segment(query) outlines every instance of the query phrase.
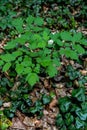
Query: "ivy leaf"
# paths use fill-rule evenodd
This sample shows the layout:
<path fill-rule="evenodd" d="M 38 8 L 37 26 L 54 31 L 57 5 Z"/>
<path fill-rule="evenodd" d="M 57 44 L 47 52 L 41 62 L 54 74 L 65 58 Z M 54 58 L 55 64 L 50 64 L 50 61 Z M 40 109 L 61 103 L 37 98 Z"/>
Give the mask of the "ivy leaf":
<path fill-rule="evenodd" d="M 26 77 L 26 81 L 28 81 L 28 82 L 31 86 L 35 85 L 35 83 L 39 81 L 39 78 L 37 74 L 35 73 L 31 73 L 27 75 L 29 76 Z"/>
<path fill-rule="evenodd" d="M 9 63 L 11 62 L 7 63 L 4 65 L 2 70 L 5 72 L 11 67 L 11 63 Z"/>
<path fill-rule="evenodd" d="M 58 114 L 56 118 L 56 126 L 60 127 L 64 125 L 64 121 L 61 114 Z"/>
<path fill-rule="evenodd" d="M 72 97 L 76 98 L 77 100 L 82 102 L 83 101 L 84 103 L 85 99 L 85 89 L 83 88 L 79 88 L 77 89 L 72 91 Z"/>
<path fill-rule="evenodd" d="M 3 104 L 3 101 L 1 99 L 0 102 L 0 108 Z"/>
<path fill-rule="evenodd" d="M 72 124 L 74 120 L 73 114 L 72 116 L 70 113 L 66 113 L 68 114 L 65 114 L 65 122 L 67 126 L 68 124 L 68 126 Z"/>
<path fill-rule="evenodd" d="M 52 99 L 51 97 L 45 94 L 42 96 L 43 105 L 44 104 L 45 105 L 50 103 Z"/>
<path fill-rule="evenodd" d="M 76 127 L 77 129 L 84 128 L 84 122 L 82 121 L 77 117 L 76 120 Z"/>
<path fill-rule="evenodd" d="M 62 113 L 64 113 L 68 111 L 70 107 L 71 103 L 70 99 L 67 97 L 63 97 L 65 98 L 60 98 L 59 101 L 60 111 L 61 109 Z"/>
<path fill-rule="evenodd" d="M 76 111 L 76 113 L 80 119 L 84 121 L 85 120 L 87 119 L 87 113 L 84 112 L 84 111 L 78 110 L 80 111 Z"/>

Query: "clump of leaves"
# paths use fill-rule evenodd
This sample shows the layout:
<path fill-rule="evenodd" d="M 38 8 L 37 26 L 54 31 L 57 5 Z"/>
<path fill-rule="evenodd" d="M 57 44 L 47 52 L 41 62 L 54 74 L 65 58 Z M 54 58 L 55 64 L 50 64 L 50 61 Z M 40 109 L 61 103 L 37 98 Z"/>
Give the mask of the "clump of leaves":
<path fill-rule="evenodd" d="M 79 130 L 77 129 L 82 130 L 82 129 L 86 130 L 87 128 L 87 108 L 86 110 L 87 106 L 87 101 L 85 93 L 85 89 L 83 88 L 77 88 L 79 89 L 75 89 L 72 91 L 72 95 L 69 97 L 67 96 L 59 99 L 58 104 L 60 112 L 57 116 L 56 119 L 56 124 L 59 129 L 61 130 L 65 129 L 64 130 L 68 129 L 69 130 Z"/>
<path fill-rule="evenodd" d="M 32 86 L 37 82 L 39 81 L 39 75 L 41 72 L 41 68 L 45 69 L 45 73 L 51 77 L 53 77 L 56 73 L 57 75 L 57 66 L 61 65 L 60 64 L 59 60 L 57 60 L 56 57 L 54 59 L 51 53 L 52 53 L 52 49 L 49 47 L 48 46 L 48 41 L 50 37 L 49 34 L 50 31 L 47 29 L 43 29 L 42 26 L 44 26 L 44 22 L 42 18 L 39 17 L 35 18 L 33 16 L 29 16 L 24 22 L 24 20 L 19 18 L 14 20 L 12 23 L 13 26 L 16 34 L 17 35 L 19 35 L 13 39 L 7 43 L 7 44 L 5 47 L 6 52 L 3 53 L 0 57 L 0 65 L 2 69 L 3 72 L 9 71 L 7 72 L 9 73 L 13 72 L 14 69 L 16 73 L 20 77 L 25 77 L 26 81 L 27 82 Z M 25 26 L 24 24 L 25 21 Z M 56 62 L 57 64 L 54 63 Z"/>
<path fill-rule="evenodd" d="M 65 74 L 67 78 L 68 78 L 66 83 L 67 87 L 75 86 L 76 85 L 75 80 L 77 82 L 77 86 L 84 86 L 84 85 L 86 82 L 86 76 L 82 76 L 82 74 L 77 70 L 79 69 L 75 69 L 72 65 L 68 65 L 66 69 L 66 74 Z"/>
<path fill-rule="evenodd" d="M 72 34 L 72 33 L 66 31 L 58 33 L 52 34 L 51 34 L 49 29 L 45 28 L 44 27 L 44 22 L 42 18 L 38 17 L 29 16 L 28 18 L 24 20 L 21 18 L 14 19 L 12 22 L 14 32 L 14 36 L 15 38 L 9 41 L 4 48 L 5 50 L 0 56 L 0 64 L 2 72 L 4 72 L 8 71 L 8 73 L 10 73 L 14 71 L 19 77 L 24 77 L 28 83 L 32 86 L 34 86 L 39 80 L 39 76 L 44 73 L 46 76 L 53 77 L 58 73 L 57 69 L 60 65 L 60 59 L 61 55 L 65 55 L 66 57 L 74 60 L 78 60 L 79 56 L 80 55 L 86 52 L 85 51 L 84 45 L 85 47 L 87 44 L 86 40 L 83 38 L 81 33 L 76 33 Z M 51 39 L 53 42 L 51 45 L 48 41 Z M 44 71 L 42 74 L 41 70 L 45 70 Z"/>
<path fill-rule="evenodd" d="M 0 128 L 1 130 L 5 130 L 9 127 L 12 126 L 12 122 L 5 116 L 2 110 L 0 110 Z"/>
<path fill-rule="evenodd" d="M 40 99 L 37 99 L 34 103 L 32 100 L 29 95 L 30 94 L 21 94 L 19 98 L 19 96 L 16 98 L 13 97 L 11 100 L 12 100 L 11 107 L 9 108 L 4 109 L 4 111 L 3 111 L 5 115 L 9 118 L 13 118 L 15 114 L 17 109 L 26 114 L 30 116 L 34 115 L 32 116 L 36 115 L 35 114 L 39 117 L 37 118 L 41 118 L 43 114 L 43 110 L 45 106 L 46 105 L 50 103 L 52 99 L 53 98 L 49 95 L 43 94 Z M 16 95 L 17 97 L 17 94 Z"/>

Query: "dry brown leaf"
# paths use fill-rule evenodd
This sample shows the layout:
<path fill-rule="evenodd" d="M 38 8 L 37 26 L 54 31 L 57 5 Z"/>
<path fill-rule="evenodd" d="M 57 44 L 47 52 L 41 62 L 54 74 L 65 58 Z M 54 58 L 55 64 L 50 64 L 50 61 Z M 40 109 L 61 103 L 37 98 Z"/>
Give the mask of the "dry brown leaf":
<path fill-rule="evenodd" d="M 43 124 L 42 125 L 42 120 L 36 120 L 34 123 L 36 128 L 41 128 Z"/>
<path fill-rule="evenodd" d="M 56 88 L 55 90 L 56 94 L 57 97 L 61 96 L 62 97 L 66 96 L 66 90 L 64 88 L 60 89 Z"/>
<path fill-rule="evenodd" d="M 49 105 L 49 108 L 52 109 L 53 109 L 53 106 L 54 108 L 57 104 L 57 99 L 55 99 L 57 98 L 53 99 Z"/>
<path fill-rule="evenodd" d="M 84 76 L 86 76 L 87 74 L 87 70 L 80 70 L 81 74 Z"/>
<path fill-rule="evenodd" d="M 16 116 L 21 120 L 22 123 L 25 117 L 25 115 L 21 113 L 21 112 L 17 110 L 16 112 Z"/>
<path fill-rule="evenodd" d="M 2 53 L 4 51 L 1 47 L 0 49 L 0 53 Z"/>
<path fill-rule="evenodd" d="M 13 129 L 24 130 L 26 130 L 26 128 L 24 124 L 22 123 L 18 117 L 16 117 L 12 119 L 12 124 L 14 124 L 10 127 Z"/>
<path fill-rule="evenodd" d="M 11 106 L 11 102 L 5 102 L 4 104 L 3 102 L 3 107 L 10 107 Z"/>
<path fill-rule="evenodd" d="M 25 126 L 34 127 L 35 126 L 34 121 L 34 119 L 27 117 L 25 117 L 23 121 L 23 124 L 27 125 Z"/>
<path fill-rule="evenodd" d="M 46 88 L 50 88 L 51 87 L 49 81 L 49 79 L 45 79 L 44 82 L 44 87 Z"/>

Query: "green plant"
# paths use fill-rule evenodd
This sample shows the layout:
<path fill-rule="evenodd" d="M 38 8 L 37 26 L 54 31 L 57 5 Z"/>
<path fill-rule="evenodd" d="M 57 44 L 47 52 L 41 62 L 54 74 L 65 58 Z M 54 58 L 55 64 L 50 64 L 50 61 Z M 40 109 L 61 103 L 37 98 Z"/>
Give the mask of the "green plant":
<path fill-rule="evenodd" d="M 5 130 L 10 126 L 12 126 L 12 122 L 5 116 L 2 110 L 0 110 L 0 128 L 1 130 Z"/>
<path fill-rule="evenodd" d="M 0 66 L 4 66 L 2 67 L 1 67 L 3 72 L 9 71 L 8 72 L 8 73 L 12 72 L 14 69 L 18 76 L 21 77 L 25 77 L 26 81 L 32 86 L 37 82 L 39 81 L 39 75 L 41 72 L 41 68 L 46 69 L 45 73 L 46 73 L 51 77 L 53 77 L 56 73 L 57 75 L 56 67 L 60 64 L 58 60 L 56 62 L 56 56 L 54 59 L 52 55 L 51 56 L 52 51 L 50 47 L 48 47 L 48 41 L 50 37 L 49 34 L 50 31 L 47 29 L 42 30 L 44 29 L 42 27 L 44 23 L 43 19 L 38 17 L 36 18 L 35 18 L 32 16 L 29 17 L 25 20 L 27 21 L 23 21 L 23 19 L 18 18 L 13 21 L 12 24 L 15 30 L 15 34 L 19 36 L 14 37 L 16 38 L 14 39 L 13 39 L 7 43 L 8 44 L 4 47 L 6 51 L 0 57 Z M 25 26 L 24 27 L 24 22 L 25 22 Z M 57 64 L 54 63 L 57 62 Z"/>
<path fill-rule="evenodd" d="M 70 65 L 69 64 L 66 68 L 66 72 L 65 76 L 67 79 L 67 84 L 66 82 L 67 87 L 75 86 L 76 84 L 74 84 L 75 80 L 77 83 L 77 86 L 81 87 L 79 86 L 84 86 L 84 85 L 86 82 L 86 76 L 82 76 L 82 74 L 76 69 Z"/>
<path fill-rule="evenodd" d="M 68 96 L 66 97 L 60 98 L 58 102 L 59 106 L 58 104 L 60 112 L 57 116 L 56 119 L 56 123 L 57 127 L 61 130 L 63 129 L 66 130 L 66 129 L 71 130 L 79 130 L 77 129 L 82 130 L 82 129 L 86 130 L 87 128 L 87 108 L 86 110 L 87 106 L 87 101 L 85 93 L 85 89 L 83 88 L 79 88 L 77 89 L 72 91 L 72 94 L 69 98 Z"/>
<path fill-rule="evenodd" d="M 29 16 L 26 20 L 24 20 L 21 18 L 14 19 L 14 21 L 12 21 L 12 25 L 14 30 L 14 36 L 15 38 L 10 40 L 6 45 L 4 48 L 5 50 L 6 51 L 2 53 L 0 57 L 0 64 L 2 72 L 4 72 L 8 71 L 8 73 L 12 73 L 14 71 L 16 75 L 24 77 L 28 83 L 32 86 L 34 86 L 39 80 L 39 76 L 44 73 L 45 74 L 50 76 L 48 77 L 52 77 L 54 76 L 58 73 L 56 68 L 60 66 L 60 59 L 61 55 L 64 55 L 68 58 L 79 61 L 78 60 L 80 55 L 85 53 L 85 47 L 87 44 L 86 40 L 83 38 L 81 33 L 73 33 L 65 31 L 59 33 L 51 34 L 49 30 L 50 29 L 44 28 L 43 30 L 44 24 L 44 22 L 42 18 L 38 17 L 34 18 L 33 16 Z M 53 43 L 47 42 L 50 40 L 50 38 Z M 13 30 L 11 33 L 13 34 Z M 43 72 L 40 70 L 44 70 Z"/>
<path fill-rule="evenodd" d="M 33 102 L 31 98 L 30 99 L 30 95 L 24 92 L 22 92 L 20 93 L 20 97 L 18 96 L 19 94 L 19 92 L 17 96 L 17 91 L 13 91 L 15 92 L 10 92 L 10 94 L 11 106 L 9 108 L 5 108 L 3 111 L 6 116 L 7 117 L 11 119 L 12 118 L 15 116 L 15 113 L 17 109 L 21 111 L 21 112 L 30 116 L 34 116 L 35 113 L 38 117 L 39 118 L 41 118 L 43 114 L 43 110 L 45 106 L 46 105 L 50 103 L 53 98 L 49 95 L 43 94 L 43 96 L 42 94 L 40 98 Z"/>

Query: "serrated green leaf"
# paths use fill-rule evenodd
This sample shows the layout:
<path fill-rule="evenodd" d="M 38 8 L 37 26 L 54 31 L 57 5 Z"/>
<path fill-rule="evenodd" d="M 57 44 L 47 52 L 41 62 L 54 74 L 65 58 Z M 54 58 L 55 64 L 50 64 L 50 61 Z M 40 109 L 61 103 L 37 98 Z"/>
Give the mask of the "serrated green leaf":
<path fill-rule="evenodd" d="M 7 42 L 6 46 L 3 47 L 8 50 L 11 49 L 15 48 L 17 44 L 16 45 L 15 40 L 11 40 L 13 41 Z"/>
<path fill-rule="evenodd" d="M 80 44 L 85 45 L 83 46 L 87 46 L 87 40 L 83 38 L 83 39 L 80 40 Z"/>
<path fill-rule="evenodd" d="M 0 61 L 0 65 L 1 67 L 4 63 L 1 59 Z"/>
<path fill-rule="evenodd" d="M 60 35 L 62 39 L 63 40 L 67 41 L 71 41 L 72 37 L 70 33 L 71 32 L 63 31 L 65 32 L 61 32 Z"/>
<path fill-rule="evenodd" d="M 24 67 L 22 74 L 28 74 L 32 72 L 32 69 L 30 67 L 26 67 L 25 69 Z"/>
<path fill-rule="evenodd" d="M 45 41 L 48 41 L 49 39 L 49 33 L 45 31 L 43 31 L 42 36 Z"/>
<path fill-rule="evenodd" d="M 55 65 L 51 64 L 47 67 L 46 71 L 50 77 L 54 77 L 57 73 L 57 69 Z"/>
<path fill-rule="evenodd" d="M 21 18 L 16 18 L 18 19 L 13 19 L 12 24 L 16 29 L 19 33 L 23 32 L 23 26 L 22 28 L 23 24 L 23 19 Z"/>
<path fill-rule="evenodd" d="M 8 70 L 9 70 L 10 66 L 11 68 L 11 63 L 9 63 L 11 62 L 7 63 L 4 65 L 2 70 L 5 72 Z"/>
<path fill-rule="evenodd" d="M 23 70 L 24 70 L 24 66 L 21 64 L 16 64 L 16 68 L 15 69 L 18 75 L 19 73 L 19 75 L 22 74 Z"/>
<path fill-rule="evenodd" d="M 37 74 L 35 73 L 31 73 L 27 75 L 29 76 L 26 77 L 26 79 L 31 86 L 34 86 L 36 83 L 37 82 L 39 81 L 39 78 Z"/>
<path fill-rule="evenodd" d="M 60 40 L 58 38 L 57 43 L 57 45 L 62 46 L 65 44 Z"/>
<path fill-rule="evenodd" d="M 82 33 L 80 32 L 76 33 L 74 33 L 74 34 L 71 40 L 73 41 L 71 42 L 79 42 L 80 41 L 82 37 Z"/>
<path fill-rule="evenodd" d="M 78 44 L 74 44 L 73 47 L 79 54 L 81 54 L 85 53 L 85 49 L 80 45 Z"/>
<path fill-rule="evenodd" d="M 49 66 L 52 62 L 50 57 L 48 56 L 46 57 L 42 57 L 38 59 L 38 62 L 44 67 L 45 67 Z"/>
<path fill-rule="evenodd" d="M 44 24 L 44 20 L 42 18 L 38 17 L 36 17 L 34 23 L 35 25 L 42 26 Z"/>
<path fill-rule="evenodd" d="M 30 17 L 29 15 L 27 19 L 26 20 L 27 24 L 30 25 L 33 23 L 35 18 L 34 17 L 30 15 Z"/>
<path fill-rule="evenodd" d="M 61 55 L 65 55 L 66 57 L 71 59 L 76 60 L 78 59 L 78 54 L 74 51 L 72 50 L 68 47 L 64 48 L 66 49 L 62 48 L 60 49 L 59 52 Z"/>
<path fill-rule="evenodd" d="M 40 65 L 38 63 L 34 68 L 34 72 L 37 73 L 41 72 L 40 71 Z"/>
<path fill-rule="evenodd" d="M 45 48 L 46 46 L 46 42 L 44 41 L 42 41 L 38 43 L 37 47 L 40 48 Z"/>
<path fill-rule="evenodd" d="M 15 58 L 12 54 L 8 53 L 10 54 L 5 54 L 0 56 L 1 59 L 6 62 L 14 61 L 15 59 Z"/>
<path fill-rule="evenodd" d="M 21 51 L 17 50 L 18 51 L 15 51 L 11 54 L 15 57 L 17 57 L 22 55 L 23 53 Z"/>

